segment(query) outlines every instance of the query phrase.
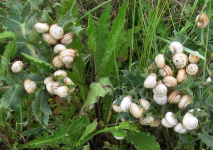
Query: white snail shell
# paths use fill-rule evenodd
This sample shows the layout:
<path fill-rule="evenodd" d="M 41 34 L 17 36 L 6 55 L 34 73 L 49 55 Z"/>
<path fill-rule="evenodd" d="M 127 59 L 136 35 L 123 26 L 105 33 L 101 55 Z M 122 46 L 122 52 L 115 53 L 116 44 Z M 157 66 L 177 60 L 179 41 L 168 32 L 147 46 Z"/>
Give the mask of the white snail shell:
<path fill-rule="evenodd" d="M 66 97 L 69 93 L 69 88 L 66 86 L 60 86 L 59 89 L 58 87 L 56 92 L 58 96 L 62 98 Z"/>
<path fill-rule="evenodd" d="M 168 128 L 172 128 L 173 126 L 168 123 L 164 117 L 161 121 L 161 123 L 164 127 Z"/>
<path fill-rule="evenodd" d="M 199 18 L 200 15 L 197 16 L 195 21 L 197 22 L 197 25 L 199 28 L 205 28 L 208 25 L 209 22 L 208 16 L 205 13 L 202 13 L 200 19 Z M 198 19 L 200 20 L 198 21 Z M 198 22 L 197 22 L 198 21 Z"/>
<path fill-rule="evenodd" d="M 147 88 L 154 88 L 156 86 L 157 82 L 156 80 L 157 78 L 156 74 L 152 73 L 149 75 L 148 76 L 145 80 L 144 83 L 144 87 Z"/>
<path fill-rule="evenodd" d="M 12 72 L 17 73 L 18 73 L 22 70 L 24 65 L 22 61 L 15 61 L 11 67 Z"/>
<path fill-rule="evenodd" d="M 183 53 L 178 53 L 174 55 L 173 58 L 173 62 L 176 68 L 180 69 L 185 67 L 187 65 L 188 61 L 188 60 L 187 56 Z"/>
<path fill-rule="evenodd" d="M 142 117 L 143 112 L 143 108 L 139 108 L 137 104 L 133 103 L 131 103 L 130 107 L 130 111 L 132 115 L 136 118 L 138 118 Z"/>
<path fill-rule="evenodd" d="M 24 83 L 24 87 L 27 93 L 31 94 L 36 92 L 37 86 L 35 82 L 30 80 L 31 79 L 25 79 Z"/>
<path fill-rule="evenodd" d="M 53 90 L 52 89 L 52 83 L 55 81 L 50 81 L 46 84 L 46 88 L 49 93 L 54 94 Z"/>
<path fill-rule="evenodd" d="M 55 71 L 53 75 L 58 76 L 62 75 L 64 78 L 67 77 L 67 73 L 65 71 L 61 70 L 56 70 L 58 71 Z"/>
<path fill-rule="evenodd" d="M 52 24 L 50 27 L 49 31 L 50 35 L 53 39 L 58 40 L 62 38 L 64 33 L 63 29 L 58 25 L 56 24 Z"/>
<path fill-rule="evenodd" d="M 141 117 L 139 121 L 141 125 L 149 125 L 153 123 L 154 121 L 154 117 L 150 116 L 149 118 L 147 117 Z"/>
<path fill-rule="evenodd" d="M 49 33 L 43 33 L 42 36 L 43 39 L 48 43 L 53 45 L 57 44 L 58 41 L 52 38 Z"/>
<path fill-rule="evenodd" d="M 50 81 L 54 81 L 52 76 L 48 76 L 50 77 L 45 78 L 44 83 L 46 86 Z"/>
<path fill-rule="evenodd" d="M 189 62 L 194 64 L 198 62 L 199 61 L 199 57 L 198 57 L 194 55 L 190 54 L 189 57 Z M 194 52 L 199 54 L 199 52 L 196 51 Z"/>
<path fill-rule="evenodd" d="M 63 37 L 62 36 L 61 43 L 67 45 L 71 43 L 73 39 L 74 35 L 72 32 L 70 32 L 66 33 Z"/>
<path fill-rule="evenodd" d="M 189 64 L 186 68 L 186 70 L 187 74 L 192 75 L 196 75 L 197 74 L 199 69 L 197 65 L 198 64 Z"/>
<path fill-rule="evenodd" d="M 59 56 L 58 55 L 54 57 L 53 61 L 53 65 L 57 68 L 62 68 L 64 65 L 65 64 L 61 61 Z"/>
<path fill-rule="evenodd" d="M 184 95 L 180 100 L 178 104 L 179 109 L 183 110 L 189 103 L 190 101 L 191 103 L 192 99 L 189 95 Z"/>
<path fill-rule="evenodd" d="M 74 84 L 70 78 L 68 77 L 64 77 L 63 82 L 65 85 L 74 85 Z M 72 93 L 77 89 L 73 88 L 68 92 Z"/>
<path fill-rule="evenodd" d="M 172 90 L 169 95 L 168 98 L 168 102 L 174 104 L 180 103 L 179 102 L 181 98 L 180 93 L 179 95 L 179 91 L 175 90 Z"/>
<path fill-rule="evenodd" d="M 149 110 L 150 106 L 150 102 L 144 99 L 139 99 L 139 102 L 142 107 L 147 111 Z"/>
<path fill-rule="evenodd" d="M 166 86 L 164 84 L 160 83 L 161 84 L 157 83 L 157 85 L 154 89 L 153 87 L 153 92 L 155 95 L 160 97 L 166 95 L 168 90 Z"/>
<path fill-rule="evenodd" d="M 163 68 L 159 69 L 159 72 L 162 77 L 171 76 L 173 76 L 173 70 L 169 67 L 171 66 L 165 65 Z"/>
<path fill-rule="evenodd" d="M 155 58 L 155 62 L 158 68 L 163 68 L 165 64 L 165 59 L 163 55 L 162 54 L 158 54 Z"/>
<path fill-rule="evenodd" d="M 172 126 L 173 126 L 177 125 L 178 121 L 177 119 L 172 116 L 174 114 L 171 112 L 167 112 L 165 116 L 165 118 L 167 122 L 168 123 Z"/>
<path fill-rule="evenodd" d="M 125 136 L 121 137 L 117 137 L 115 136 L 113 137 L 117 140 L 123 140 Z"/>
<path fill-rule="evenodd" d="M 73 64 L 65 64 L 65 66 L 68 70 L 69 69 L 73 67 Z"/>
<path fill-rule="evenodd" d="M 117 101 L 115 100 L 113 103 L 112 107 L 114 111 L 119 113 L 122 112 L 120 105 L 113 104 Z"/>
<path fill-rule="evenodd" d="M 187 76 L 186 71 L 185 69 L 182 69 L 178 70 L 178 73 L 176 78 L 178 83 L 181 83 L 185 81 L 183 80 L 185 80 Z"/>
<path fill-rule="evenodd" d="M 179 42 L 177 41 L 175 41 L 171 43 L 169 47 L 172 53 L 173 54 L 178 53 L 182 53 L 183 51 L 183 45 Z"/>
<path fill-rule="evenodd" d="M 158 127 L 160 125 L 161 121 L 157 119 L 154 119 L 154 122 L 149 125 L 152 127 Z"/>
<path fill-rule="evenodd" d="M 206 81 L 206 83 L 211 83 L 212 81 L 211 77 L 208 77 Z"/>
<path fill-rule="evenodd" d="M 37 32 L 39 33 L 43 33 L 48 32 L 49 28 L 49 25 L 46 23 L 36 23 L 34 26 Z"/>
<path fill-rule="evenodd" d="M 67 48 L 65 46 L 61 44 L 57 44 L 57 46 L 56 44 L 53 50 L 54 55 L 55 54 L 59 53 Z"/>
<path fill-rule="evenodd" d="M 163 83 L 168 87 L 175 87 L 177 85 L 177 81 L 176 78 L 175 78 L 172 76 L 166 76 L 165 78 L 164 76 Z"/>
<path fill-rule="evenodd" d="M 196 129 L 198 126 L 198 119 L 195 117 L 194 116 L 192 113 L 188 112 L 184 115 L 183 120 L 183 125 L 186 129 L 191 130 Z"/>
<path fill-rule="evenodd" d="M 132 102 L 132 96 L 130 95 L 128 95 L 124 97 L 121 102 L 120 106 L 122 111 L 124 112 L 128 112 L 130 108 L 130 106 Z"/>
<path fill-rule="evenodd" d="M 159 97 L 160 96 L 156 96 L 154 93 L 153 98 L 157 104 L 162 105 L 166 104 L 167 102 L 167 95 Z"/>
<path fill-rule="evenodd" d="M 57 90 L 61 85 L 60 86 L 59 82 L 53 82 L 51 85 L 51 86 L 53 93 L 57 95 Z"/>
<path fill-rule="evenodd" d="M 188 130 L 185 128 L 184 128 L 183 124 L 179 122 L 174 128 L 175 132 L 182 134 L 185 134 Z"/>
<path fill-rule="evenodd" d="M 71 64 L 74 60 L 76 56 L 76 50 L 72 49 L 67 49 L 65 50 L 64 50 L 60 53 L 59 57 L 60 56 L 61 61 L 65 63 L 66 64 Z"/>

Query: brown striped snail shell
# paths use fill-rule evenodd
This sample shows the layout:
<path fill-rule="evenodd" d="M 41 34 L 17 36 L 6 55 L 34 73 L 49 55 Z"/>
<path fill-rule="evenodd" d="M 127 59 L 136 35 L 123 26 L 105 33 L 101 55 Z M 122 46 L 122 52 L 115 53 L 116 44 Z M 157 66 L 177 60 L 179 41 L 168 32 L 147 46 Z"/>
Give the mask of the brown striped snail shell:
<path fill-rule="evenodd" d="M 144 99 L 139 99 L 139 103 L 147 112 L 149 110 L 150 106 L 150 102 Z"/>
<path fill-rule="evenodd" d="M 153 93 L 157 96 L 162 96 L 166 95 L 168 90 L 166 86 L 163 84 L 162 84 L 161 80 L 159 84 L 159 81 L 154 89 L 153 87 Z"/>
<path fill-rule="evenodd" d="M 69 93 L 69 88 L 66 86 L 61 86 L 57 88 L 56 93 L 59 97 L 63 98 L 67 96 Z"/>
<path fill-rule="evenodd" d="M 64 65 L 65 64 L 61 61 L 59 56 L 58 55 L 54 57 L 53 61 L 53 65 L 57 68 L 62 68 Z"/>
<path fill-rule="evenodd" d="M 176 78 L 175 78 L 172 76 L 166 76 L 165 78 L 164 76 L 163 83 L 168 87 L 175 87 L 177 85 L 177 81 Z"/>
<path fill-rule="evenodd" d="M 21 70 L 22 70 L 24 65 L 22 61 L 15 61 L 11 67 L 12 72 L 17 73 L 21 72 Z"/>
<path fill-rule="evenodd" d="M 171 43 L 169 47 L 172 53 L 173 54 L 178 53 L 182 53 L 183 51 L 183 45 L 179 42 L 177 41 L 175 41 Z"/>
<path fill-rule="evenodd" d="M 154 117 L 150 116 L 149 118 L 147 117 L 141 117 L 139 121 L 141 125 L 149 125 L 153 123 L 154 121 Z"/>
<path fill-rule="evenodd" d="M 67 45 L 71 43 L 73 39 L 74 35 L 72 32 L 70 32 L 66 33 L 63 37 L 62 36 L 61 43 Z"/>
<path fill-rule="evenodd" d="M 57 44 L 58 41 L 52 38 L 49 33 L 43 33 L 42 36 L 43 39 L 48 43 L 53 45 Z"/>
<path fill-rule="evenodd" d="M 162 105 L 166 104 L 167 102 L 167 95 L 161 96 L 162 97 L 156 96 L 154 93 L 153 98 L 154 100 L 157 104 Z"/>
<path fill-rule="evenodd" d="M 50 26 L 49 33 L 50 35 L 53 39 L 58 40 L 62 38 L 64 34 L 64 32 L 62 28 L 58 25 L 57 24 L 53 24 Z"/>
<path fill-rule="evenodd" d="M 159 72 L 162 77 L 171 76 L 173 76 L 173 70 L 169 67 L 171 66 L 165 65 L 163 68 L 159 69 Z"/>
<path fill-rule="evenodd" d="M 49 31 L 49 25 L 46 23 L 36 23 L 34 26 L 37 32 L 40 33 L 44 33 Z"/>
<path fill-rule="evenodd" d="M 175 90 L 172 90 L 169 95 L 168 98 L 168 102 L 174 104 L 180 103 L 179 102 L 181 98 L 180 93 L 179 95 L 179 91 Z"/>
<path fill-rule="evenodd" d="M 58 76 L 62 75 L 64 78 L 67 77 L 67 73 L 65 71 L 61 70 L 56 70 L 58 71 L 55 71 L 53 75 Z"/>
<path fill-rule="evenodd" d="M 25 79 L 24 83 L 24 87 L 27 93 L 31 94 L 36 92 L 37 86 L 35 82 L 29 79 Z"/>
<path fill-rule="evenodd" d="M 178 53 L 174 55 L 173 58 L 173 62 L 176 68 L 180 69 L 185 67 L 187 65 L 188 61 L 188 60 L 187 56 L 183 53 Z"/>
<path fill-rule="evenodd" d="M 197 74 L 199 69 L 197 65 L 198 64 L 189 64 L 186 68 L 186 70 L 187 74 L 192 75 L 196 75 Z"/>
<path fill-rule="evenodd" d="M 62 62 L 66 64 L 71 64 L 74 60 L 76 56 L 76 50 L 72 49 L 65 49 L 67 50 L 63 50 L 60 54 L 59 56 Z"/>
<path fill-rule="evenodd" d="M 152 127 L 158 127 L 160 125 L 161 121 L 157 119 L 154 119 L 154 122 L 149 125 Z"/>
<path fill-rule="evenodd" d="M 59 53 L 67 48 L 65 46 L 61 44 L 57 44 L 57 46 L 56 44 L 53 50 L 54 55 L 55 54 Z"/>
<path fill-rule="evenodd" d="M 53 82 L 51 85 L 51 86 L 53 93 L 57 95 L 57 90 L 61 85 L 60 86 L 59 82 Z"/>
<path fill-rule="evenodd" d="M 119 113 L 122 112 L 120 105 L 114 104 L 117 100 L 115 100 L 112 105 L 112 107 L 114 111 Z"/>
<path fill-rule="evenodd" d="M 178 70 L 178 73 L 176 78 L 178 83 L 181 83 L 185 81 L 183 80 L 185 80 L 187 76 L 186 71 L 185 69 L 182 69 Z"/>
<path fill-rule="evenodd" d="M 158 54 L 155 58 L 155 62 L 158 68 L 163 68 L 165 64 L 165 59 L 163 55 L 162 54 Z"/>
<path fill-rule="evenodd" d="M 139 108 L 137 104 L 133 103 L 131 103 L 130 107 L 130 111 L 132 115 L 136 118 L 138 118 L 142 117 L 143 112 L 143 108 Z"/>
<path fill-rule="evenodd" d="M 189 62 L 193 64 L 197 63 L 199 61 L 199 57 L 191 54 L 189 56 Z M 195 52 L 199 54 L 199 52 L 195 51 Z"/>
<path fill-rule="evenodd" d="M 54 81 L 53 77 L 52 76 L 48 76 L 50 77 L 45 78 L 44 83 L 46 85 L 49 83 L 47 82 Z"/>
<path fill-rule="evenodd" d="M 209 22 L 208 16 L 204 13 L 201 14 L 200 20 L 199 17 L 200 15 L 197 16 L 195 20 L 197 22 L 197 25 L 199 28 L 205 28 L 208 25 Z M 198 21 L 199 18 L 199 21 Z M 198 22 L 197 22 L 198 21 Z"/>
<path fill-rule="evenodd" d="M 156 78 L 157 80 L 157 75 L 155 73 L 151 73 L 151 75 L 150 73 L 146 79 L 145 79 L 144 83 L 144 87 L 147 88 L 154 88 L 155 87 L 157 83 Z"/>
<path fill-rule="evenodd" d="M 184 95 L 180 100 L 178 104 L 179 109 L 183 110 L 192 100 L 192 98 L 188 95 Z"/>

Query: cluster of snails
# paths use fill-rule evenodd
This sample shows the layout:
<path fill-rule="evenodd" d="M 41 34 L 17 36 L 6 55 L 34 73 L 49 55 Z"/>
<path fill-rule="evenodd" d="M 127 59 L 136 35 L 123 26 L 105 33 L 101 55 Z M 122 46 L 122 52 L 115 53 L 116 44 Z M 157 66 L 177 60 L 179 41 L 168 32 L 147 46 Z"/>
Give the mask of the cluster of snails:
<path fill-rule="evenodd" d="M 53 52 L 55 54 L 60 54 L 56 56 L 55 56 L 53 60 L 53 65 L 57 68 L 61 68 L 64 66 L 69 69 L 72 68 L 72 63 L 74 60 L 76 56 L 76 50 L 72 49 L 66 49 L 66 45 L 70 44 L 72 41 L 74 36 L 72 32 L 67 32 L 69 33 L 64 34 L 63 28 L 56 24 L 52 24 L 49 28 L 49 25 L 46 23 L 36 23 L 34 27 L 38 33 L 43 33 L 42 36 L 44 40 L 51 44 L 55 45 Z M 59 39 L 61 43 L 62 44 L 57 44 L 58 42 Z M 49 33 L 46 32 L 50 31 L 49 32 Z"/>
<path fill-rule="evenodd" d="M 61 85 L 58 81 L 54 81 L 53 77 L 52 76 L 48 76 L 50 77 L 45 78 L 44 83 L 46 86 L 47 91 L 51 94 L 53 94 L 57 95 L 62 98 L 66 97 L 69 93 L 73 93 L 75 90 L 75 88 L 74 88 L 70 90 L 67 86 Z M 59 70 L 53 73 L 54 76 L 62 76 L 63 78 L 63 84 L 68 85 L 74 85 L 74 84 L 70 78 L 66 76 L 68 75 L 67 74 L 66 72 L 62 70 Z"/>
<path fill-rule="evenodd" d="M 130 95 L 128 95 L 124 97 L 121 102 L 120 105 L 114 103 L 117 101 L 114 101 L 112 107 L 114 111 L 119 113 L 124 112 L 129 112 L 136 118 L 138 118 L 141 125 L 150 125 L 152 127 L 156 127 L 160 125 L 160 120 L 156 119 L 155 120 L 153 116 L 148 117 L 144 117 L 143 114 L 144 111 L 148 111 L 150 107 L 150 102 L 144 99 L 139 99 L 138 103 L 140 104 L 139 106 L 135 103 L 132 102 L 132 96 Z"/>

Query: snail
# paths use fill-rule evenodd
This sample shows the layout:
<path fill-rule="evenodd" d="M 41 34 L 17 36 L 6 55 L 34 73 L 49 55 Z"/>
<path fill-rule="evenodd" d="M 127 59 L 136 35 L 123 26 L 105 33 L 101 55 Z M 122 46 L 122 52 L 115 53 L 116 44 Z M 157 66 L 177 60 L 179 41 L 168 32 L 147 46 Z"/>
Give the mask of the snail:
<path fill-rule="evenodd" d="M 168 123 L 164 117 L 161 121 L 161 123 L 164 127 L 168 128 L 172 128 L 173 126 Z"/>
<path fill-rule="evenodd" d="M 164 84 L 163 85 L 161 81 L 159 81 L 156 86 L 157 87 L 153 88 L 153 92 L 155 95 L 160 97 L 166 95 L 168 90 L 166 86 Z"/>
<path fill-rule="evenodd" d="M 197 65 L 198 64 L 189 64 L 186 68 L 186 70 L 187 74 L 192 75 L 196 75 L 197 74 L 199 69 Z"/>
<path fill-rule="evenodd" d="M 40 33 L 44 33 L 49 31 L 49 25 L 46 23 L 36 23 L 34 26 L 37 32 Z"/>
<path fill-rule="evenodd" d="M 63 83 L 66 85 L 74 85 L 74 84 L 70 78 L 68 77 L 64 77 L 63 79 Z M 68 92 L 72 93 L 77 89 L 73 88 Z"/>
<path fill-rule="evenodd" d="M 130 111 L 132 115 L 136 118 L 138 118 L 142 117 L 143 112 L 143 108 L 139 108 L 137 104 L 133 103 L 131 103 L 130 107 Z"/>
<path fill-rule="evenodd" d="M 74 36 L 72 32 L 70 32 L 66 33 L 63 37 L 62 36 L 61 43 L 67 45 L 71 43 L 73 39 Z"/>
<path fill-rule="evenodd" d="M 174 104 L 180 103 L 179 102 L 181 98 L 180 93 L 179 95 L 179 91 L 175 90 L 172 90 L 169 95 L 168 98 L 168 102 Z"/>
<path fill-rule="evenodd" d="M 149 110 L 150 106 L 150 102 L 144 99 L 139 99 L 139 103 L 147 112 Z"/>
<path fill-rule="evenodd" d="M 195 20 L 197 23 L 197 26 L 200 28 L 204 28 L 208 25 L 209 21 L 208 16 L 204 13 L 202 13 L 200 17 L 200 15 L 197 16 Z M 198 20 L 199 18 L 199 21 Z M 198 21 L 198 22 L 197 22 L 197 21 Z"/>
<path fill-rule="evenodd" d="M 162 77 L 171 76 L 173 76 L 173 70 L 169 67 L 171 66 L 165 65 L 163 68 L 159 69 L 159 72 Z"/>
<path fill-rule="evenodd" d="M 122 112 L 120 105 L 114 104 L 116 101 L 116 99 L 113 103 L 112 107 L 114 111 L 119 113 Z"/>
<path fill-rule="evenodd" d="M 195 117 L 194 116 L 192 113 L 188 112 L 184 115 L 183 120 L 183 124 L 184 128 L 188 129 L 186 130 L 191 130 L 199 128 L 198 127 L 198 119 Z"/>
<path fill-rule="evenodd" d="M 155 62 L 158 68 L 163 68 L 165 64 L 165 59 L 163 55 L 162 54 L 158 54 L 155 58 Z"/>
<path fill-rule="evenodd" d="M 179 122 L 174 128 L 175 132 L 182 134 L 185 134 L 188 130 L 185 128 L 184 128 L 183 124 Z"/>
<path fill-rule="evenodd" d="M 53 24 L 50 26 L 49 33 L 50 35 L 53 39 L 58 40 L 62 38 L 64 33 L 63 29 L 58 25 L 57 24 Z"/>
<path fill-rule="evenodd" d="M 65 66 L 68 70 L 69 69 L 73 67 L 73 64 L 65 64 Z"/>
<path fill-rule="evenodd" d="M 211 83 L 212 81 L 211 77 L 208 77 L 206 81 L 206 83 Z"/>
<path fill-rule="evenodd" d="M 199 57 L 198 57 L 194 55 L 190 54 L 189 57 L 189 62 L 193 64 L 197 63 L 199 61 Z M 199 52 L 196 51 L 194 52 L 199 54 Z"/>
<path fill-rule="evenodd" d="M 64 78 L 67 77 L 67 73 L 65 71 L 61 70 L 56 70 L 58 71 L 55 71 L 53 75 L 58 76 L 62 75 Z"/>
<path fill-rule="evenodd" d="M 128 95 L 124 97 L 121 102 L 120 106 L 122 111 L 124 112 L 128 112 L 130 108 L 130 106 L 132 102 L 132 96 L 130 95 Z"/>
<path fill-rule="evenodd" d="M 71 64 L 74 60 L 76 56 L 76 50 L 72 49 L 65 49 L 67 50 L 63 50 L 59 55 L 61 61 L 65 64 Z"/>
<path fill-rule="evenodd" d="M 176 78 L 178 83 L 181 83 L 185 81 L 183 80 L 185 80 L 187 76 L 186 71 L 185 69 L 182 69 L 178 70 L 178 73 Z"/>
<path fill-rule="evenodd" d="M 161 121 L 157 119 L 154 119 L 154 122 L 149 125 L 152 127 L 158 127 L 159 126 Z"/>
<path fill-rule="evenodd" d="M 57 88 L 56 93 L 59 97 L 63 98 L 67 96 L 69 93 L 69 88 L 66 86 L 61 86 Z"/>
<path fill-rule="evenodd" d="M 61 61 L 59 56 L 57 56 L 59 55 L 55 56 L 53 60 L 53 64 L 56 68 L 60 68 L 64 66 L 64 63 Z"/>
<path fill-rule="evenodd" d="M 36 92 L 37 86 L 35 82 L 30 80 L 31 79 L 25 79 L 24 83 L 24 87 L 27 93 L 31 94 Z"/>
<path fill-rule="evenodd" d="M 59 53 L 67 48 L 65 46 L 61 44 L 57 44 L 57 46 L 56 44 L 53 50 L 54 55 L 55 54 Z"/>
<path fill-rule="evenodd" d="M 48 76 L 50 77 L 45 78 L 44 83 L 46 86 L 50 81 L 54 81 L 52 76 Z"/>
<path fill-rule="evenodd" d="M 22 61 L 15 61 L 11 67 L 12 72 L 17 73 L 21 72 L 21 70 L 22 70 L 24 65 Z"/>
<path fill-rule="evenodd" d="M 156 78 L 157 80 L 157 75 L 155 73 L 151 73 L 151 75 L 150 73 L 146 79 L 145 79 L 144 83 L 144 87 L 147 88 L 154 88 L 155 87 L 157 83 Z"/>
<path fill-rule="evenodd" d="M 57 94 L 57 90 L 61 85 L 60 86 L 59 82 L 53 82 L 51 85 L 52 91 L 56 96 Z"/>
<path fill-rule="evenodd" d="M 114 136 L 115 139 L 118 140 L 123 140 L 125 136 L 119 137 Z"/>
<path fill-rule="evenodd" d="M 141 117 L 139 120 L 140 124 L 143 125 L 149 125 L 153 123 L 154 121 L 154 117 L 150 116 L 149 118 L 147 117 Z"/>
<path fill-rule="evenodd" d="M 179 109 L 183 110 L 189 103 L 190 101 L 191 103 L 192 99 L 189 95 L 184 95 L 180 100 L 178 104 Z"/>
<path fill-rule="evenodd" d="M 55 81 L 49 81 L 46 85 L 46 87 L 47 91 L 51 94 L 55 94 L 53 91 L 52 87 L 52 83 Z"/>
<path fill-rule="evenodd" d="M 48 43 L 53 45 L 57 44 L 58 41 L 52 38 L 49 33 L 43 33 L 42 36 L 43 39 Z"/>
<path fill-rule="evenodd" d="M 183 45 L 179 42 L 177 41 L 175 41 L 171 43 L 169 47 L 172 53 L 173 54 L 178 53 L 182 53 L 183 51 Z"/>
<path fill-rule="evenodd" d="M 165 118 L 168 124 L 171 124 L 169 125 L 173 126 L 177 125 L 178 121 L 177 119 L 173 117 L 173 113 L 171 112 L 167 112 L 165 116 Z"/>
<path fill-rule="evenodd" d="M 172 76 L 166 76 L 165 78 L 164 76 L 163 83 L 168 87 L 175 87 L 177 85 L 177 81 L 176 78 L 175 78 Z"/>
<path fill-rule="evenodd" d="M 167 95 L 159 97 L 160 96 L 156 96 L 154 93 L 153 98 L 154 100 L 157 104 L 162 105 L 166 104 L 167 102 Z"/>
<path fill-rule="evenodd" d="M 178 53 L 174 55 L 173 58 L 173 62 L 176 68 L 180 69 L 185 67 L 187 65 L 188 61 L 188 60 L 187 56 L 183 53 Z"/>

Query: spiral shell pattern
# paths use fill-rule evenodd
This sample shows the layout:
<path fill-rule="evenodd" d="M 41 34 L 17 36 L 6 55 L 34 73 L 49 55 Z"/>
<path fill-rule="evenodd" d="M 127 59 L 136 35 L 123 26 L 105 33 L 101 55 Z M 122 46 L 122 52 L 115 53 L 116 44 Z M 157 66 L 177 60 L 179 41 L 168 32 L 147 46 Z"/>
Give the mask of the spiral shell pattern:
<path fill-rule="evenodd" d="M 58 41 L 52 38 L 49 33 L 43 33 L 42 36 L 43 39 L 48 43 L 53 45 L 57 44 Z"/>
<path fill-rule="evenodd" d="M 70 32 L 66 33 L 63 37 L 62 36 L 61 43 L 67 45 L 71 43 L 73 39 L 74 35 L 72 32 Z"/>
<path fill-rule="evenodd" d="M 187 132 L 187 129 L 185 129 L 182 123 L 178 123 L 174 128 L 174 129 L 177 133 L 184 134 Z"/>
<path fill-rule="evenodd" d="M 139 99 L 139 102 L 142 107 L 147 111 L 149 110 L 150 106 L 150 102 L 144 99 Z"/>
<path fill-rule="evenodd" d="M 181 98 L 180 93 L 179 95 L 179 91 L 175 90 L 172 90 L 169 95 L 168 98 L 168 102 L 174 104 L 180 103 L 179 102 Z"/>
<path fill-rule="evenodd" d="M 58 25 L 57 24 L 53 24 L 52 26 L 51 24 L 49 31 L 50 35 L 53 39 L 58 40 L 62 38 L 64 33 L 63 29 Z"/>
<path fill-rule="evenodd" d="M 137 104 L 133 103 L 131 103 L 130 107 L 130 111 L 132 115 L 136 118 L 138 118 L 142 117 L 143 112 L 143 108 L 139 108 Z"/>
<path fill-rule="evenodd" d="M 173 58 L 173 62 L 176 67 L 176 68 L 180 69 L 185 67 L 187 65 L 188 61 L 188 60 L 187 56 L 183 53 L 178 53 L 174 55 Z"/>
<path fill-rule="evenodd" d="M 65 46 L 61 44 L 57 44 L 57 46 L 56 44 L 53 50 L 54 55 L 55 54 L 59 53 L 67 48 Z"/>
<path fill-rule="evenodd" d="M 177 84 L 177 80 L 172 76 L 166 76 L 165 78 L 164 76 L 163 83 L 168 87 L 175 87 Z"/>
<path fill-rule="evenodd" d="M 148 76 L 145 80 L 144 83 L 144 87 L 147 88 L 154 88 L 155 87 L 157 83 L 156 78 L 157 80 L 157 75 L 153 73 L 152 73 L 149 75 Z"/>
<path fill-rule="evenodd" d="M 198 64 L 189 64 L 186 68 L 186 70 L 187 74 L 192 75 L 196 75 L 197 74 L 199 69 L 197 65 Z"/>
<path fill-rule="evenodd" d="M 172 116 L 174 114 L 171 112 L 167 112 L 165 116 L 166 121 L 172 126 L 173 126 L 177 125 L 178 121 L 177 119 Z"/>
<path fill-rule="evenodd" d="M 161 123 L 160 120 L 156 119 L 154 119 L 154 122 L 149 125 L 152 127 L 158 127 L 160 124 Z"/>
<path fill-rule="evenodd" d="M 197 26 L 200 28 L 204 28 L 208 25 L 209 21 L 208 16 L 204 13 L 202 13 L 201 16 L 201 18 L 200 15 L 197 16 L 195 22 L 196 20 L 197 24 Z M 199 21 L 197 20 L 199 19 Z M 200 17 L 200 20 L 199 18 Z M 198 22 L 197 22 L 197 21 L 198 21 Z"/>
<path fill-rule="evenodd" d="M 54 82 L 51 84 L 52 92 L 57 95 L 57 90 L 61 85 L 60 86 L 59 82 Z"/>
<path fill-rule="evenodd" d="M 53 75 L 58 76 L 62 75 L 64 78 L 67 77 L 67 73 L 65 71 L 61 70 L 56 70 L 58 71 L 55 71 Z"/>
<path fill-rule="evenodd" d="M 21 72 L 21 70 L 22 70 L 24 65 L 22 61 L 15 61 L 11 67 L 12 72 L 17 73 Z"/>
<path fill-rule="evenodd" d="M 52 89 L 52 83 L 55 81 L 50 81 L 46 84 L 46 88 L 49 93 L 54 94 L 53 90 Z"/>
<path fill-rule="evenodd" d="M 181 83 L 185 81 L 183 80 L 185 80 L 187 76 L 186 71 L 185 69 L 182 69 L 178 70 L 178 73 L 176 78 L 178 83 Z"/>
<path fill-rule="evenodd" d="M 24 87 L 26 91 L 26 92 L 30 94 L 35 93 L 35 92 L 37 88 L 37 86 L 35 82 L 30 80 L 31 79 L 26 79 L 24 82 Z"/>
<path fill-rule="evenodd" d="M 182 53 L 183 51 L 183 45 L 179 42 L 177 41 L 175 41 L 171 43 L 169 47 L 172 53 L 173 54 L 178 53 Z"/>
<path fill-rule="evenodd" d="M 179 109 L 183 110 L 189 103 L 191 100 L 192 102 L 192 98 L 188 95 L 184 95 L 180 100 L 178 104 Z"/>
<path fill-rule="evenodd" d="M 158 54 L 155 58 L 155 62 L 158 68 L 163 68 L 165 64 L 165 59 L 163 55 L 162 54 Z"/>
<path fill-rule="evenodd" d="M 117 101 L 115 100 L 113 103 L 112 107 L 114 111 L 119 113 L 122 112 L 120 105 L 113 104 Z"/>
<path fill-rule="evenodd" d="M 54 80 L 52 76 L 48 76 L 50 77 L 45 78 L 44 83 L 46 86 L 50 81 L 54 81 Z"/>
<path fill-rule="evenodd" d="M 172 128 L 173 126 L 168 123 L 164 117 L 161 121 L 161 123 L 164 127 L 168 128 Z"/>
<path fill-rule="evenodd" d="M 196 129 L 198 126 L 198 119 L 195 117 L 194 116 L 192 113 L 188 112 L 184 115 L 183 120 L 183 125 L 186 129 L 191 130 Z"/>
<path fill-rule="evenodd" d="M 157 96 L 162 96 L 166 95 L 168 90 L 166 86 L 164 84 L 160 84 L 158 85 L 154 88 L 153 89 L 153 93 Z"/>
<path fill-rule="evenodd" d="M 76 56 L 76 51 L 73 49 L 65 49 L 67 50 L 63 50 L 60 54 L 59 56 L 62 62 L 66 64 L 71 64 L 74 60 Z"/>
<path fill-rule="evenodd" d="M 62 98 L 66 97 L 69 93 L 69 88 L 66 86 L 59 86 L 61 87 L 57 88 L 56 92 L 58 96 Z"/>
<path fill-rule="evenodd" d="M 49 25 L 46 23 L 36 23 L 34 26 L 37 32 L 39 33 L 43 33 L 48 32 L 49 28 Z"/>
<path fill-rule="evenodd" d="M 121 102 L 120 106 L 122 111 L 124 112 L 128 112 L 130 108 L 130 106 L 132 102 L 132 96 L 130 95 L 128 95 L 124 97 Z"/>
<path fill-rule="evenodd" d="M 64 63 L 61 61 L 59 56 L 57 56 L 59 55 L 55 56 L 53 60 L 53 64 L 56 68 L 60 68 L 64 66 Z"/>
<path fill-rule="evenodd" d="M 162 105 L 166 104 L 167 102 L 167 95 L 161 97 L 157 96 L 154 94 L 153 97 L 154 100 L 157 104 Z"/>
<path fill-rule="evenodd" d="M 148 117 L 144 117 L 140 118 L 140 124 L 143 125 L 149 125 L 153 123 L 154 121 L 154 117 L 150 116 L 148 119 Z"/>
<path fill-rule="evenodd" d="M 173 76 L 173 70 L 169 67 L 171 66 L 165 65 L 163 68 L 159 69 L 159 72 L 162 77 L 171 76 Z"/>

